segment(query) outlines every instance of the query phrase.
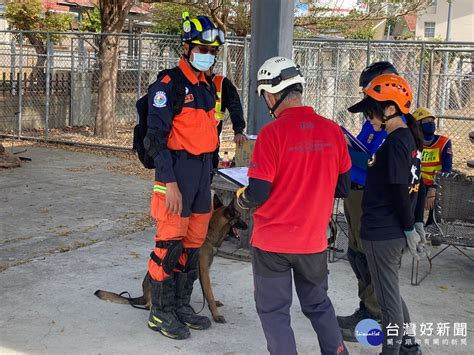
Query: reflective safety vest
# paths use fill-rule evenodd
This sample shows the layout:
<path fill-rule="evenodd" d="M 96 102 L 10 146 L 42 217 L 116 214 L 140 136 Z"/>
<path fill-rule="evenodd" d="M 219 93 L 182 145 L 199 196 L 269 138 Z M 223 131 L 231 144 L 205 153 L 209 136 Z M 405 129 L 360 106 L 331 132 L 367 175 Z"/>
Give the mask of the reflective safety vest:
<path fill-rule="evenodd" d="M 224 78 L 224 76 L 219 75 L 215 75 L 213 78 L 213 82 L 216 88 L 216 94 L 217 96 L 215 106 L 215 117 L 217 121 L 221 121 L 224 117 L 224 112 L 222 109 L 222 85 Z"/>
<path fill-rule="evenodd" d="M 434 175 L 436 171 L 442 171 L 442 164 L 441 159 L 443 150 L 445 146 L 448 142 L 449 138 L 445 136 L 439 136 L 433 144 L 429 146 L 424 146 L 422 156 L 421 176 L 425 185 L 429 186 L 433 185 L 434 181 Z"/>

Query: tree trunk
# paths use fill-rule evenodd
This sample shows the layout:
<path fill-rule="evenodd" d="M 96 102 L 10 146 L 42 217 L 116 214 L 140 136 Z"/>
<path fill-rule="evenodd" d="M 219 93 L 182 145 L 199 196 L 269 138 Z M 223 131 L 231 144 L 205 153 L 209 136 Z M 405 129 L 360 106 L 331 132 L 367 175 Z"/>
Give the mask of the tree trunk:
<path fill-rule="evenodd" d="M 99 51 L 99 73 L 98 96 L 97 102 L 98 104 L 95 125 L 95 135 L 102 138 L 113 138 L 115 135 L 115 126 L 116 96 L 117 80 L 119 37 L 112 35 L 105 35 L 101 40 Z"/>
<path fill-rule="evenodd" d="M 45 65 L 47 57 L 47 48 L 45 43 L 33 33 L 26 33 L 25 35 L 35 50 L 37 55 L 36 62 L 27 80 L 31 88 L 36 87 L 40 89 L 45 88 L 45 82 L 46 74 Z"/>
<path fill-rule="evenodd" d="M 133 4 L 133 0 L 118 0 L 114 1 L 106 0 L 100 0 L 99 3 L 103 35 L 100 42 L 98 58 L 99 64 L 98 105 L 95 122 L 95 135 L 102 138 L 111 138 L 115 137 L 115 121 L 116 99 L 118 61 L 120 36 L 118 36 L 121 32 L 126 18 Z"/>

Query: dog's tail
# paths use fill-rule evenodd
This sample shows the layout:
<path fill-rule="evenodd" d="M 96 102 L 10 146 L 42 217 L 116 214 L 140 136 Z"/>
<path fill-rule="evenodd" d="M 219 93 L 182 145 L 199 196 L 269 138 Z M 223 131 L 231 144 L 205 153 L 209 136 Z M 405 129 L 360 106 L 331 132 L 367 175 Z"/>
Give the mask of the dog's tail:
<path fill-rule="evenodd" d="M 130 304 L 132 307 L 140 309 L 148 310 L 150 309 L 150 305 L 148 301 L 144 295 L 137 297 L 131 298 L 129 292 L 125 291 L 119 294 L 107 291 L 102 290 L 98 290 L 93 294 L 100 299 L 106 301 L 113 303 L 122 304 Z M 127 296 L 124 295 L 129 295 Z"/>

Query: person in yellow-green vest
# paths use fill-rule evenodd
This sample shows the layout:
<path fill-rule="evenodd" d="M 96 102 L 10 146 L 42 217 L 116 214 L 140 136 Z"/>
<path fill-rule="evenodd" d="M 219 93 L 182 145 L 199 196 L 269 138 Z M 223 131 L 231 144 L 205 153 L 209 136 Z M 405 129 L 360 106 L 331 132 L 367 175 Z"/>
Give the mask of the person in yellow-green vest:
<path fill-rule="evenodd" d="M 451 140 L 446 136 L 434 134 L 436 130 L 435 115 L 425 107 L 419 107 L 413 113 L 414 118 L 417 120 L 423 133 L 424 145 L 423 149 L 421 170 L 422 182 L 418 196 L 417 206 L 415 212 L 415 223 L 418 233 L 424 233 L 424 226 L 432 223 L 433 217 L 433 211 L 435 204 L 436 185 L 434 181 L 435 172 L 439 171 L 449 173 L 452 169 L 453 154 Z M 424 210 L 430 210 L 427 222 L 424 225 Z M 435 240 L 431 240 L 433 245 L 437 244 Z"/>
<path fill-rule="evenodd" d="M 246 125 L 243 115 L 243 111 L 240 98 L 236 88 L 232 82 L 227 77 L 220 75 L 213 74 L 213 66 L 206 74 L 209 80 L 214 84 L 216 92 L 215 118 L 219 122 L 217 128 L 219 138 L 222 131 L 223 125 L 223 121 L 226 109 L 229 113 L 234 133 L 234 142 L 239 146 L 241 146 L 243 142 L 247 140 L 244 130 Z M 218 167 L 219 159 L 219 147 L 213 152 L 212 163 L 213 170 Z"/>

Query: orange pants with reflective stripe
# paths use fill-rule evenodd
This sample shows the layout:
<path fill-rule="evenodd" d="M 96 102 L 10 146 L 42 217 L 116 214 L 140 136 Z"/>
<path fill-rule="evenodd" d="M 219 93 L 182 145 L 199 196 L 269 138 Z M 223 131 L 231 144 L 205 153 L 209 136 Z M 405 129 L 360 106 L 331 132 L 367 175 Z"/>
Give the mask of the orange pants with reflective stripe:
<path fill-rule="evenodd" d="M 154 192 L 151 201 L 151 216 L 157 221 L 157 232 L 155 236 L 155 241 L 160 241 L 181 240 L 183 244 L 183 248 L 200 248 L 203 244 L 207 235 L 208 227 L 211 216 L 211 212 L 203 214 L 192 214 L 188 217 L 184 217 L 177 215 L 167 213 L 166 208 L 166 197 L 164 192 L 157 190 L 156 186 L 163 186 L 163 184 L 156 184 Z M 148 270 L 153 280 L 160 281 L 165 279 L 171 275 L 164 272 L 163 268 L 150 259 L 148 262 Z M 167 249 L 158 248 L 154 247 L 154 252 L 162 261 L 167 253 Z M 178 262 L 180 265 L 185 266 L 187 262 L 187 254 L 183 252 Z"/>

